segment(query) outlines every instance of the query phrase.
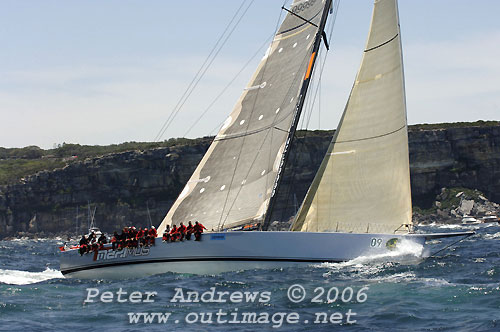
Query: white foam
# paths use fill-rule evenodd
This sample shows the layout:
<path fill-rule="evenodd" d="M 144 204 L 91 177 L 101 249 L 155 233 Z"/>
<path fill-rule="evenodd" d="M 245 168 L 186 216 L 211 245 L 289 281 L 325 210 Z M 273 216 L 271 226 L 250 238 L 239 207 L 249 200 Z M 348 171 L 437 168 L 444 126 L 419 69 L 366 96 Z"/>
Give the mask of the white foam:
<path fill-rule="evenodd" d="M 385 252 L 380 254 L 364 256 L 360 256 L 350 261 L 359 264 L 373 263 L 384 262 L 400 262 L 404 263 L 409 262 L 413 262 L 421 257 L 424 248 L 423 245 L 415 242 L 403 239 L 397 246 L 395 250 Z"/>
<path fill-rule="evenodd" d="M 52 279 L 65 278 L 60 271 L 48 268 L 46 270 L 41 272 L 34 272 L 15 270 L 8 270 L 0 269 L 0 282 L 2 283 L 16 285 L 24 285 L 36 283 Z"/>
<path fill-rule="evenodd" d="M 435 225 L 440 229 L 457 229 L 468 228 L 464 225 L 456 224 L 446 224 L 444 225 Z"/>
<path fill-rule="evenodd" d="M 403 239 L 397 246 L 395 250 L 389 251 L 379 254 L 363 256 L 360 256 L 346 262 L 334 263 L 324 263 L 318 266 L 332 269 L 333 271 L 346 270 L 353 268 L 358 272 L 360 276 L 365 275 L 374 275 L 382 271 L 388 264 L 392 265 L 393 262 L 408 264 L 412 264 L 420 262 L 424 248 L 421 244 L 411 241 Z"/>
<path fill-rule="evenodd" d="M 500 232 L 496 232 L 498 233 L 491 234 L 487 233 L 489 234 L 484 234 L 484 238 L 487 239 L 495 239 L 500 238 Z"/>

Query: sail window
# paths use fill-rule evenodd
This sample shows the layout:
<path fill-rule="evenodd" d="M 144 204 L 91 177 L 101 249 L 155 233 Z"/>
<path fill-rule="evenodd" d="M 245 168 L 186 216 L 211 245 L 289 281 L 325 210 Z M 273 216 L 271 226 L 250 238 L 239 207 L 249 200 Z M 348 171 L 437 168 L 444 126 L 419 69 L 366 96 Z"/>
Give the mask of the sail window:
<path fill-rule="evenodd" d="M 293 96 L 290 100 L 290 103 L 292 103 L 294 99 L 294 98 Z"/>
<path fill-rule="evenodd" d="M 245 122 L 245 120 L 241 120 L 240 123 L 240 125 L 243 125 Z"/>
<path fill-rule="evenodd" d="M 179 196 L 179 197 L 183 198 L 184 197 L 189 193 L 189 187 L 190 186 L 186 185 L 183 190 Z"/>
<path fill-rule="evenodd" d="M 277 115 L 279 113 L 280 109 L 281 108 L 277 108 L 275 112 Z"/>
<path fill-rule="evenodd" d="M 205 188 L 201 188 L 199 192 L 202 193 L 205 191 Z"/>
<path fill-rule="evenodd" d="M 258 119 L 258 120 L 262 120 L 263 116 L 262 114 L 261 114 Z"/>
<path fill-rule="evenodd" d="M 307 41 L 310 37 L 310 34 L 308 34 L 306 38 Z"/>
<path fill-rule="evenodd" d="M 337 152 L 329 153 L 329 155 L 339 155 L 348 154 L 352 154 L 356 152 L 355 150 L 351 150 L 347 151 L 341 151 Z"/>
<path fill-rule="evenodd" d="M 225 121 L 221 129 L 221 130 L 224 129 L 225 129 L 231 124 L 232 118 L 230 115 Z"/>
<path fill-rule="evenodd" d="M 265 59 L 270 55 L 271 51 L 271 45 L 266 51 L 262 59 L 263 60 Z"/>
<path fill-rule="evenodd" d="M 283 50 L 283 48 L 280 48 L 278 51 L 278 53 L 281 53 Z"/>
<path fill-rule="evenodd" d="M 266 172 L 266 170 L 263 170 L 261 173 L 262 177 Z"/>
<path fill-rule="evenodd" d="M 297 46 L 297 42 L 296 42 L 293 44 L 293 48 L 295 48 Z"/>
<path fill-rule="evenodd" d="M 221 191 L 225 189 L 226 186 L 224 185 L 223 184 L 220 188 Z"/>

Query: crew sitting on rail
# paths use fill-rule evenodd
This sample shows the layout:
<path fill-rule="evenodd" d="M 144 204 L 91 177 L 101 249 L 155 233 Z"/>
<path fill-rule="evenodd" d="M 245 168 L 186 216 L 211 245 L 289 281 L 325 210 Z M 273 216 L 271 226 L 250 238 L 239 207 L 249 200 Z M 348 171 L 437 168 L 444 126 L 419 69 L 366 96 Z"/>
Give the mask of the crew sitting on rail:
<path fill-rule="evenodd" d="M 145 238 L 144 240 L 145 231 L 141 228 L 139 228 L 139 229 L 135 235 L 135 241 L 137 241 L 137 245 L 142 246 L 144 245 Z"/>
<path fill-rule="evenodd" d="M 155 245 L 155 239 L 158 235 L 155 227 L 153 225 L 149 231 L 149 239 L 150 245 Z"/>
<path fill-rule="evenodd" d="M 194 225 L 193 227 L 191 220 L 190 222 L 189 220 L 188 225 L 186 228 L 186 240 L 190 240 L 191 238 L 192 233 L 193 235 Z"/>
<path fill-rule="evenodd" d="M 187 227 L 182 223 L 184 222 L 181 222 L 179 227 L 178 228 L 179 235 L 180 239 L 180 241 L 183 241 L 186 234 Z"/>
<path fill-rule="evenodd" d="M 82 255 L 87 252 L 88 242 L 88 240 L 85 235 L 82 235 L 82 239 L 81 237 L 79 244 L 80 246 L 79 251 L 80 255 Z"/>
<path fill-rule="evenodd" d="M 145 228 L 144 229 L 144 243 L 143 241 L 144 245 L 145 245 L 149 246 L 151 241 L 150 232 L 150 231 L 147 227 Z"/>
<path fill-rule="evenodd" d="M 162 239 L 163 242 L 169 242 L 170 240 L 170 225 L 166 225 L 166 228 L 163 234 Z"/>
<path fill-rule="evenodd" d="M 115 231 L 112 238 L 111 237 L 112 250 L 114 250 L 118 248 L 119 244 L 119 236 L 117 232 Z"/>
<path fill-rule="evenodd" d="M 206 229 L 206 227 L 202 225 L 202 224 L 197 221 L 196 221 L 194 226 L 193 226 L 195 238 L 195 241 L 201 241 L 201 234 L 202 234 L 204 229 Z"/>
<path fill-rule="evenodd" d="M 97 242 L 93 242 L 91 246 L 91 248 L 93 252 L 97 252 L 99 249 L 99 244 Z"/>
<path fill-rule="evenodd" d="M 133 230 L 131 236 L 131 247 L 137 247 L 139 246 L 139 242 L 136 236 L 137 236 L 138 230 L 134 227 L 131 229 Z"/>
<path fill-rule="evenodd" d="M 123 248 L 124 244 L 124 241 L 126 237 L 126 228 L 123 228 L 121 232 L 116 239 L 117 239 L 117 249 L 119 249 Z"/>
<path fill-rule="evenodd" d="M 174 224 L 172 227 L 171 232 L 170 230 L 171 241 L 174 242 L 178 239 L 179 235 L 179 233 L 176 225 Z"/>
<path fill-rule="evenodd" d="M 98 239 L 98 243 L 104 245 L 102 244 L 107 244 L 107 237 L 103 234 L 105 233 L 101 233 L 100 237 Z"/>

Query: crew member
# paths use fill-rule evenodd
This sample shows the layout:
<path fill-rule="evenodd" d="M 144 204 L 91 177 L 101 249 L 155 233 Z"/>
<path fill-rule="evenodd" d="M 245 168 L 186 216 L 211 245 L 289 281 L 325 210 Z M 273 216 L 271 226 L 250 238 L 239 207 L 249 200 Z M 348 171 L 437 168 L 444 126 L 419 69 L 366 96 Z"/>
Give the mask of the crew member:
<path fill-rule="evenodd" d="M 182 240 L 183 242 L 184 236 L 185 238 L 187 228 L 186 227 L 183 223 L 184 222 L 181 222 L 179 227 L 178 230 L 181 242 Z"/>
<path fill-rule="evenodd" d="M 157 232 L 155 227 L 153 225 L 149 231 L 150 241 L 151 245 L 155 246 L 155 239 L 157 236 Z"/>
<path fill-rule="evenodd" d="M 82 237 L 79 243 L 80 249 L 79 247 L 79 251 L 80 255 L 82 255 L 87 252 L 87 249 L 88 241 L 85 235 L 82 235 Z"/>
<path fill-rule="evenodd" d="M 162 239 L 163 242 L 169 242 L 170 240 L 170 225 L 166 225 L 166 228 L 163 234 Z"/>
<path fill-rule="evenodd" d="M 145 243 L 145 231 L 141 228 L 139 228 L 139 230 L 136 235 L 136 240 L 138 244 L 139 245 L 143 246 Z"/>
<path fill-rule="evenodd" d="M 193 235 L 193 230 L 194 226 L 193 226 L 191 221 L 189 221 L 188 226 L 186 228 L 186 240 L 190 240 L 191 238 L 192 233 Z"/>
<path fill-rule="evenodd" d="M 179 233 L 178 232 L 177 226 L 174 224 L 172 227 L 171 231 L 170 232 L 170 237 L 172 242 L 175 242 L 177 239 Z"/>
<path fill-rule="evenodd" d="M 117 232 L 115 230 L 112 239 L 111 237 L 112 250 L 113 250 L 117 249 L 119 242 L 119 236 Z"/>
<path fill-rule="evenodd" d="M 107 244 L 107 237 L 103 234 L 105 233 L 101 233 L 100 237 L 98 239 L 98 243 L 101 244 Z"/>
<path fill-rule="evenodd" d="M 197 221 L 196 220 L 194 227 L 195 241 L 201 241 L 201 234 L 202 234 L 204 229 L 206 229 L 206 227 L 202 225 L 202 224 Z"/>

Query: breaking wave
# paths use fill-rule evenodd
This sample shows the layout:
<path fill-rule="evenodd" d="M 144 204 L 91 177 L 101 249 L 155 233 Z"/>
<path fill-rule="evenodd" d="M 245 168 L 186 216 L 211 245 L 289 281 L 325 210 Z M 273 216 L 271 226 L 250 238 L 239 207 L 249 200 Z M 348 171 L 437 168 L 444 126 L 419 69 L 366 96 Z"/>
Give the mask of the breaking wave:
<path fill-rule="evenodd" d="M 411 241 L 403 239 L 397 246 L 395 250 L 387 251 L 383 253 L 357 257 L 349 261 L 341 263 L 336 263 L 338 266 L 343 264 L 346 266 L 358 265 L 373 264 L 389 262 L 408 263 L 419 262 L 423 252 L 424 246 L 418 243 Z"/>
<path fill-rule="evenodd" d="M 64 278 L 63 277 L 62 273 L 58 270 L 48 268 L 47 267 L 45 271 L 39 272 L 34 272 L 15 270 L 6 270 L 0 269 L 0 283 L 15 285 L 24 285 L 36 283 L 41 282 L 52 279 Z"/>
<path fill-rule="evenodd" d="M 484 234 L 484 239 L 495 239 L 500 238 L 500 232 L 496 232 L 498 233 L 490 234 Z"/>
<path fill-rule="evenodd" d="M 389 251 L 379 254 L 360 256 L 346 262 L 334 263 L 323 263 L 317 266 L 330 269 L 331 270 L 326 274 L 330 274 L 333 272 L 345 272 L 349 274 L 349 277 L 353 277 L 348 273 L 354 271 L 358 272 L 358 276 L 366 276 L 375 275 L 382 271 L 387 267 L 391 267 L 394 263 L 411 264 L 415 264 L 422 261 L 422 255 L 424 252 L 424 246 L 418 243 L 403 239 L 397 246 L 395 250 Z"/>

